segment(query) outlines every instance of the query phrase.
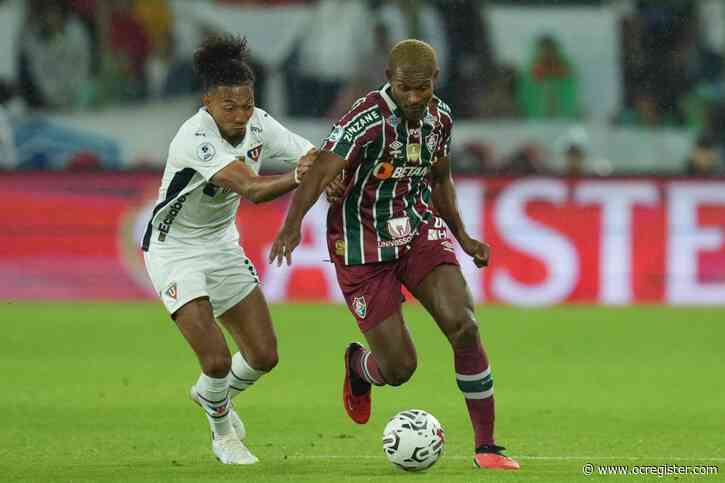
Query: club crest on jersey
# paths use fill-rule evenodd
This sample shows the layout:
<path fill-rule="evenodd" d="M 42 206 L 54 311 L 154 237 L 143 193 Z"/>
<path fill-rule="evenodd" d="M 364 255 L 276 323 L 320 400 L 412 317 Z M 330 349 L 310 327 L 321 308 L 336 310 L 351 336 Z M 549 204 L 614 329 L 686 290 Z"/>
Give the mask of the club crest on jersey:
<path fill-rule="evenodd" d="M 353 311 L 361 318 L 365 318 L 367 310 L 366 302 L 364 296 L 358 297 L 353 297 L 352 304 Z"/>
<path fill-rule="evenodd" d="M 418 162 L 420 159 L 421 149 L 421 145 L 418 143 L 409 143 L 406 147 L 407 158 L 409 162 Z"/>
<path fill-rule="evenodd" d="M 212 143 L 204 142 L 198 146 L 197 151 L 197 157 L 202 161 L 208 161 L 212 159 L 215 155 L 215 149 Z"/>
<path fill-rule="evenodd" d="M 430 134 L 426 140 L 426 145 L 428 149 L 428 150 L 431 154 L 435 152 L 435 149 L 437 146 L 439 138 L 438 134 Z"/>
<path fill-rule="evenodd" d="M 178 283 L 174 282 L 165 290 L 164 294 L 175 301 L 177 300 L 178 296 L 177 284 Z"/>
<path fill-rule="evenodd" d="M 428 112 L 424 118 L 423 122 L 425 123 L 423 124 L 427 124 L 434 127 L 436 123 L 435 117 L 429 112 Z"/>
<path fill-rule="evenodd" d="M 257 146 L 251 149 L 247 152 L 247 157 L 256 162 L 259 160 L 260 155 L 262 147 L 261 143 L 260 145 Z"/>
<path fill-rule="evenodd" d="M 410 219 L 407 217 L 400 217 L 398 218 L 394 218 L 387 221 L 388 233 L 394 238 L 401 238 L 406 237 L 411 234 L 411 228 Z"/>

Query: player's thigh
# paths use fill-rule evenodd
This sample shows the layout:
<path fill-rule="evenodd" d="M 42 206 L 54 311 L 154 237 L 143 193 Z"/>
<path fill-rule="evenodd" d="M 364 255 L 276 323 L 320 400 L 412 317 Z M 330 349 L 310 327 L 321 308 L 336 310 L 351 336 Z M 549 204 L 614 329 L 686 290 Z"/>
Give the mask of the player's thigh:
<path fill-rule="evenodd" d="M 174 319 L 178 328 L 196 354 L 204 373 L 213 377 L 226 377 L 231 363 L 231 357 L 222 332 L 214 318 L 208 298 L 200 297 L 187 302 L 174 313 Z"/>
<path fill-rule="evenodd" d="M 364 332 L 367 343 L 387 383 L 393 385 L 401 384 L 410 378 L 417 366 L 417 356 L 415 347 L 409 331 L 405 323 L 400 309 L 370 329 Z"/>
<path fill-rule="evenodd" d="M 473 299 L 466 282 L 458 266 L 447 264 L 442 264 L 432 269 L 417 286 L 409 288 L 415 297 L 419 300 L 434 319 L 440 328 L 452 343 L 468 344 L 474 342 L 473 338 L 477 336 L 477 324 L 475 318 Z"/>
<path fill-rule="evenodd" d="M 345 265 L 341 256 L 331 255 L 333 260 L 339 285 L 349 310 L 355 319 L 361 332 L 366 333 L 387 319 L 400 312 L 401 305 L 404 300 L 401 289 L 401 283 L 395 273 L 397 262 L 389 262 L 353 265 Z"/>
<path fill-rule="evenodd" d="M 278 363 L 277 340 L 268 305 L 260 287 L 256 286 L 251 292 L 235 305 L 218 317 L 220 321 L 232 336 L 250 366 L 258 370 L 269 371 Z"/>

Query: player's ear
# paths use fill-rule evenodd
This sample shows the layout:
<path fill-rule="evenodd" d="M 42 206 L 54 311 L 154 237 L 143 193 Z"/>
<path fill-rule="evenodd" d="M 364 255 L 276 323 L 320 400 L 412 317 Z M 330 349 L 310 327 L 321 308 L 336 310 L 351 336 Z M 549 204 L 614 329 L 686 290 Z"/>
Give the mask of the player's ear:
<path fill-rule="evenodd" d="M 438 69 L 440 68 L 436 67 L 433 74 L 432 79 L 434 85 L 437 84 L 438 79 L 440 70 Z"/>
<path fill-rule="evenodd" d="M 392 82 L 392 74 L 390 68 L 386 68 L 385 71 L 386 78 L 388 82 Z"/>
<path fill-rule="evenodd" d="M 202 97 L 202 101 L 204 105 L 207 109 L 208 111 L 211 107 L 211 98 L 209 94 L 207 93 L 205 93 Z"/>

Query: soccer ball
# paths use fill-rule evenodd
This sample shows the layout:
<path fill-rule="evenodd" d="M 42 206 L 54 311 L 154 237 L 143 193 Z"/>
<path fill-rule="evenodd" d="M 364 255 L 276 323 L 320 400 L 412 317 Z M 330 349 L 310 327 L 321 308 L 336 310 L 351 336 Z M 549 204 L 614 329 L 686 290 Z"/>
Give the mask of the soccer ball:
<path fill-rule="evenodd" d="M 438 420 L 430 414 L 421 410 L 412 409 L 400 412 L 390 419 L 383 431 L 383 449 L 386 455 L 391 462 L 406 471 L 421 471 L 429 468 L 438 461 L 443 451 L 444 445 L 444 431 Z"/>

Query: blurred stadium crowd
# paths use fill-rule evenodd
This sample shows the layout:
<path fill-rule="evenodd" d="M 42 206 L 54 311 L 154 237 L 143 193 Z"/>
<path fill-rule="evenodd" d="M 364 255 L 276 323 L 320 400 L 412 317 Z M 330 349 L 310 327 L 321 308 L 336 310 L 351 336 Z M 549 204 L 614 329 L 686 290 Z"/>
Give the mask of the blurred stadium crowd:
<path fill-rule="evenodd" d="M 429 41 L 440 52 L 441 74 L 438 94 L 451 105 L 458 121 L 469 124 L 468 132 L 504 124 L 513 133 L 528 126 L 565 126 L 554 143 L 530 141 L 523 135 L 514 148 L 502 154 L 492 143 L 472 137 L 456 146 L 455 160 L 460 173 L 521 175 L 534 174 L 620 174 L 620 164 L 607 163 L 607 152 L 596 153 L 594 138 L 613 139 L 596 132 L 630 133 L 630 142 L 668 143 L 668 136 L 684 136 L 688 144 L 677 162 L 659 168 L 655 161 L 646 174 L 723 175 L 723 150 L 725 146 L 725 80 L 722 61 L 725 48 L 725 6 L 719 1 L 668 0 L 550 1 L 421 0 L 205 0 L 192 2 L 208 14 L 189 15 L 191 2 L 163 0 L 0 0 L 0 15 L 18 14 L 20 27 L 12 33 L 11 72 L 0 72 L 0 167 L 7 169 L 80 169 L 145 167 L 160 168 L 159 162 L 128 164 L 119 141 L 63 121 L 74 117 L 167 102 L 174 99 L 194 99 L 198 88 L 191 62 L 194 46 L 205 36 L 224 31 L 223 23 L 211 21 L 233 11 L 278 23 L 273 12 L 283 12 L 290 23 L 305 13 L 296 34 L 267 32 L 273 42 L 276 35 L 287 38 L 288 48 L 267 58 L 274 45 L 251 42 L 258 106 L 280 105 L 276 117 L 311 119 L 327 127 L 359 96 L 383 83 L 388 48 L 400 38 L 415 37 Z M 615 13 L 613 29 L 617 101 L 600 115 L 591 109 L 592 89 L 582 75 L 587 63 L 600 63 L 593 50 L 589 60 L 571 55 L 576 45 L 566 41 L 566 23 L 557 30 L 538 30 L 528 41 L 526 60 L 516 63 L 501 55 L 502 44 L 493 33 L 496 18 L 488 14 L 498 7 L 536 11 L 543 8 L 571 9 L 586 7 Z M 556 155 L 561 158 L 555 170 L 547 158 Z M 597 154 L 600 164 L 586 161 Z M 155 141 L 165 147 L 168 138 Z"/>

